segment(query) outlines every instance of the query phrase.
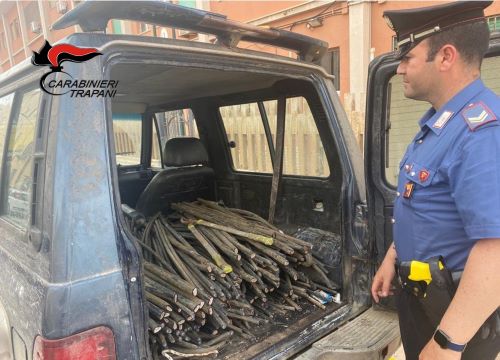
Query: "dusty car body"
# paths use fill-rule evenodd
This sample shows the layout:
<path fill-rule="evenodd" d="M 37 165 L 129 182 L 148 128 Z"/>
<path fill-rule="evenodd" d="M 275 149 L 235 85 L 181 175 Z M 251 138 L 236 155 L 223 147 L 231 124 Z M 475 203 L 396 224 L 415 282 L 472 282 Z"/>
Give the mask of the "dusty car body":
<path fill-rule="evenodd" d="M 103 31 L 110 18 L 129 19 L 205 32 L 217 37 L 217 45 L 126 35 L 109 35 L 93 32 L 72 35 L 61 42 L 84 48 L 96 48 L 101 55 L 84 62 L 64 62 L 64 71 L 74 79 L 118 80 L 116 97 L 53 95 L 40 91 L 40 80 L 48 68 L 32 66 L 28 61 L 0 76 L 1 121 L 7 125 L 2 135 L 4 169 L 12 169 L 11 153 L 7 145 L 12 140 L 24 109 L 32 107 L 30 114 L 34 126 L 30 137 L 31 153 L 22 165 L 30 169 L 28 210 L 11 215 L 4 199 L 0 223 L 0 358 L 37 359 L 47 355 L 73 359 L 82 354 L 81 346 L 91 350 L 90 358 L 145 359 L 150 357 L 142 280 L 141 253 L 125 223 L 120 204 L 127 204 L 134 209 L 141 194 L 163 165 L 153 165 L 152 157 L 163 142 L 156 114 L 190 108 L 195 117 L 200 140 L 207 150 L 216 185 L 217 200 L 267 216 L 273 176 L 272 172 L 237 170 L 231 151 L 244 141 L 230 139 L 221 115 L 223 107 L 299 98 L 308 105 L 329 170 L 327 175 L 284 174 L 276 207 L 276 224 L 286 231 L 294 232 L 300 229 L 319 229 L 340 239 L 330 257 L 329 276 L 341 286 L 342 302 L 323 311 L 315 311 L 277 329 L 266 338 L 228 352 L 227 358 L 279 359 L 292 357 L 308 348 L 317 356 L 319 351 L 313 344 L 344 324 L 365 313 L 372 306 L 369 291 L 372 275 L 391 240 L 390 221 L 395 188 L 386 182 L 383 174 L 387 111 L 387 85 L 397 66 L 397 61 L 388 54 L 373 62 L 368 87 L 365 169 L 361 153 L 333 85 L 332 77 L 316 64 L 327 45 L 320 41 L 282 31 L 260 30 L 232 22 L 218 15 L 161 2 L 127 3 L 120 7 L 114 2 L 86 2 L 64 16 L 55 26 L 60 28 L 79 24 L 84 31 Z M 117 128 L 124 125 L 112 119 L 120 114 L 133 114 L 140 128 L 141 143 L 118 151 Z M 235 48 L 236 43 L 244 40 L 292 48 L 300 55 L 298 60 Z M 376 349 L 367 349 L 365 353 L 380 359 L 399 340 L 386 332 Z M 9 171 L 2 176 L 2 199 L 19 194 L 19 190 L 9 190 Z M 133 153 L 138 155 L 127 163 L 118 157 Z M 273 157 L 272 140 L 267 142 Z"/>

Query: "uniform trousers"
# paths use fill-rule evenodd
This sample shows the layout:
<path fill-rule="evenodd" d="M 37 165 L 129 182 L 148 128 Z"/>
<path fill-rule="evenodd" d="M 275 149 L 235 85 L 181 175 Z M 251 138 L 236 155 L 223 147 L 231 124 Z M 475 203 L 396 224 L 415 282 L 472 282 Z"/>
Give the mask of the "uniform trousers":
<path fill-rule="evenodd" d="M 436 326 L 430 321 L 422 307 L 417 297 L 403 290 L 399 292 L 398 301 L 398 312 L 400 329 L 406 360 L 417 360 L 421 351 L 433 336 Z M 461 360 L 494 360 L 500 351 L 500 333 L 493 339 L 482 340 L 479 331 L 468 344 L 462 356 Z"/>

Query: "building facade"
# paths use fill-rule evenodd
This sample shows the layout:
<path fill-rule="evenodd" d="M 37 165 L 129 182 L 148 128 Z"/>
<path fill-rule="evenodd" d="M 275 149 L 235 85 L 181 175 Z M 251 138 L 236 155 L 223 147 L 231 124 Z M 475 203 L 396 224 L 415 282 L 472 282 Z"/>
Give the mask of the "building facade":
<path fill-rule="evenodd" d="M 362 136 L 364 124 L 364 113 L 368 64 L 374 57 L 393 50 L 395 41 L 393 34 L 384 21 L 382 14 L 385 10 L 410 8 L 422 6 L 422 1 L 392 1 L 380 0 L 376 1 L 354 0 L 347 1 L 329 0 L 288 1 L 176 0 L 179 4 L 223 14 L 230 19 L 261 26 L 268 26 L 292 31 L 324 40 L 329 43 L 329 49 L 321 64 L 326 70 L 335 76 L 335 85 L 355 131 Z M 32 51 L 40 49 L 46 38 L 51 44 L 78 30 L 78 26 L 62 30 L 51 30 L 49 26 L 65 13 L 78 5 L 82 1 L 70 0 L 5 1 L 0 0 L 0 73 L 7 70 L 32 55 Z M 215 40 L 211 36 L 178 29 L 165 28 L 146 24 L 112 19 L 108 25 L 107 32 L 176 38 L 207 42 Z M 500 11 L 500 0 L 486 9 L 491 30 L 500 30 Z M 292 57 L 296 56 L 293 52 L 268 46 L 241 42 L 239 47 L 270 52 Z M 435 5 L 443 2 L 437 1 L 426 1 L 425 5 Z"/>

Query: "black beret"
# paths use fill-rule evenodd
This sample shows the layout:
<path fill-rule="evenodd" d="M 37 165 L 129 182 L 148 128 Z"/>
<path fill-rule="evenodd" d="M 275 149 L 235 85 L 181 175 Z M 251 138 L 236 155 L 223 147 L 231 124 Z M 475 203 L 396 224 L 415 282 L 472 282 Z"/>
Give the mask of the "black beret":
<path fill-rule="evenodd" d="M 484 9 L 494 1 L 455 1 L 446 4 L 412 9 L 385 11 L 383 15 L 390 28 L 396 32 L 398 49 L 397 57 L 401 58 L 406 54 L 422 40 L 434 34 L 452 27 L 459 25 L 484 19 Z"/>

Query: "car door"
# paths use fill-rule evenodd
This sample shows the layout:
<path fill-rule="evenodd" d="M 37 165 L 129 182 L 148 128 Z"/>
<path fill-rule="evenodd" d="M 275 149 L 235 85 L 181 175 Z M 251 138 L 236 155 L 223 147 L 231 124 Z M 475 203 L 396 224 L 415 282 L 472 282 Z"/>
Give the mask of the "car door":
<path fill-rule="evenodd" d="M 365 156 L 365 171 L 367 179 L 367 195 L 369 214 L 370 232 L 374 241 L 374 247 L 378 264 L 382 261 L 388 248 L 393 240 L 392 228 L 393 202 L 396 195 L 397 178 L 401 161 L 407 146 L 418 130 L 418 121 L 425 111 L 431 106 L 427 103 L 408 99 L 403 96 L 402 78 L 395 74 L 399 61 L 395 59 L 393 54 L 385 54 L 373 60 L 370 65 L 367 89 Z M 500 31 L 491 34 L 490 48 L 482 64 L 481 76 L 485 84 L 499 95 L 500 91 Z"/>
<path fill-rule="evenodd" d="M 44 305 L 47 280 L 49 272 L 47 251 L 40 251 L 42 228 L 44 170 L 45 166 L 44 120 L 47 119 L 48 97 L 39 89 L 37 72 L 30 77 L 10 79 L 3 83 L 0 99 L 0 161 L 2 168 L 0 206 L 0 282 L 2 286 L 0 293 L 0 359 L 27 359 L 30 346 L 41 326 L 41 319 L 39 315 Z"/>

